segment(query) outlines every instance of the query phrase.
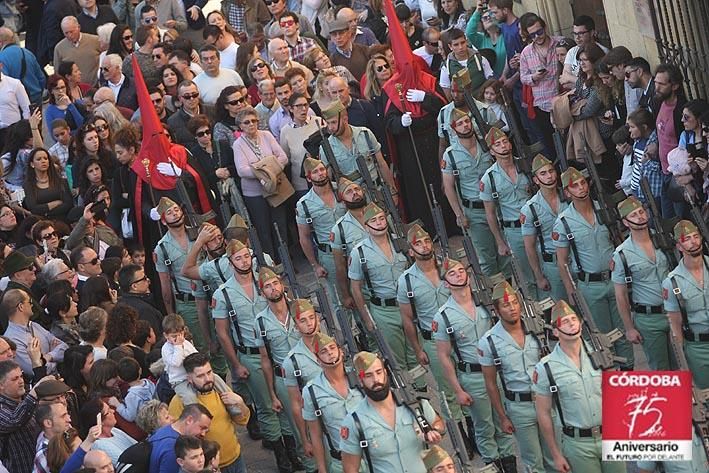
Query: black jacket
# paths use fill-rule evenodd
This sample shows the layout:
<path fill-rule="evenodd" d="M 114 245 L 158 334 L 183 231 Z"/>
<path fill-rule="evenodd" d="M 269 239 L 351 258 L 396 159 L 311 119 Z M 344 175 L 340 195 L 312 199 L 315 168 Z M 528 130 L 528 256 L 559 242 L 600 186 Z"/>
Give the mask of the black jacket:
<path fill-rule="evenodd" d="M 140 320 L 145 320 L 150 324 L 158 339 L 162 333 L 162 324 L 163 314 L 155 307 L 151 294 L 123 293 L 119 298 L 118 302 L 131 306 L 138 312 Z"/>

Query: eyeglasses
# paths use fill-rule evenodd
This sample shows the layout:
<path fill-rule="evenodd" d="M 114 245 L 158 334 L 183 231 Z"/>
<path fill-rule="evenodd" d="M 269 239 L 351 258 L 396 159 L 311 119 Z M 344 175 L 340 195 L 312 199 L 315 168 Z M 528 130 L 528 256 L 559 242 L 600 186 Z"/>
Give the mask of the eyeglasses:
<path fill-rule="evenodd" d="M 99 260 L 99 258 L 97 257 L 93 258 L 93 259 L 86 262 L 80 263 L 83 264 L 87 264 L 94 265 L 98 264 Z"/>
<path fill-rule="evenodd" d="M 266 64 L 262 62 L 263 63 L 258 63 L 251 66 L 250 70 L 252 73 L 259 69 L 266 67 Z"/>
<path fill-rule="evenodd" d="M 628 78 L 630 77 L 632 73 L 636 72 L 639 69 L 637 68 L 633 69 L 632 69 L 625 72 L 625 77 Z"/>
<path fill-rule="evenodd" d="M 545 33 L 545 29 L 543 28 L 533 32 L 528 32 L 528 36 L 532 39 L 534 39 L 541 36 Z"/>
<path fill-rule="evenodd" d="M 240 122 L 241 125 L 245 125 L 258 124 L 259 122 L 259 120 L 258 119 L 254 119 L 250 120 L 248 119 Z"/>
<path fill-rule="evenodd" d="M 682 114 L 681 119 L 682 122 L 685 122 L 694 117 L 692 117 L 686 114 Z"/>
<path fill-rule="evenodd" d="M 151 17 L 147 17 L 143 19 L 144 23 L 149 24 L 159 21 L 157 16 L 153 16 Z"/>
<path fill-rule="evenodd" d="M 131 35 L 126 35 L 125 37 L 124 35 L 122 39 L 125 40 L 123 41 L 132 40 L 133 36 Z"/>
<path fill-rule="evenodd" d="M 153 54 L 152 57 L 152 59 L 157 60 L 155 59 L 160 59 L 165 56 L 162 54 Z"/>
<path fill-rule="evenodd" d="M 57 274 L 57 278 L 58 277 L 64 274 L 68 273 L 72 273 L 75 271 L 71 268 L 69 268 Z"/>
<path fill-rule="evenodd" d="M 227 102 L 228 105 L 234 106 L 236 105 L 245 103 L 246 99 L 245 97 L 241 97 L 241 98 L 233 100 Z"/>
<path fill-rule="evenodd" d="M 286 20 L 280 21 L 280 26 L 283 27 L 289 27 L 294 25 L 295 23 L 296 22 L 292 19 L 288 19 L 290 20 Z"/>
<path fill-rule="evenodd" d="M 52 232 L 42 236 L 41 237 L 42 240 L 48 240 L 58 236 L 58 234 L 55 230 L 54 232 Z"/>
<path fill-rule="evenodd" d="M 196 136 L 198 137 L 211 136 L 211 134 L 212 134 L 210 130 L 204 130 L 206 131 L 202 131 L 196 132 Z"/>
<path fill-rule="evenodd" d="M 133 284 L 137 284 L 144 281 L 148 281 L 150 280 L 148 276 L 145 276 L 132 282 L 131 285 Z"/>
<path fill-rule="evenodd" d="M 281 1 L 279 0 L 264 0 L 264 4 L 265 2 L 266 6 L 268 6 L 272 5 L 277 4 Z"/>
<path fill-rule="evenodd" d="M 377 73 L 378 72 L 380 73 L 382 72 L 390 69 L 390 65 L 386 63 L 375 67 Z"/>
<path fill-rule="evenodd" d="M 573 35 L 574 37 L 581 36 L 585 34 L 589 33 L 589 30 L 587 30 L 583 31 L 573 32 Z"/>
<path fill-rule="evenodd" d="M 100 70 L 103 72 L 106 72 L 110 70 L 110 67 L 106 66 L 102 66 L 101 68 L 100 66 Z"/>
<path fill-rule="evenodd" d="M 164 102 L 162 98 L 154 98 L 156 99 L 151 99 L 152 103 L 156 104 Z"/>
<path fill-rule="evenodd" d="M 295 108 L 300 109 L 304 109 L 308 108 L 309 104 L 306 102 L 307 103 L 303 103 L 293 104 L 292 107 Z"/>
<path fill-rule="evenodd" d="M 108 130 L 108 126 L 106 125 L 97 125 L 95 129 L 98 132 L 102 132 Z"/>
<path fill-rule="evenodd" d="M 199 93 L 195 93 L 189 94 L 190 93 L 182 95 L 182 97 L 184 100 L 188 100 L 195 99 L 199 98 Z"/>

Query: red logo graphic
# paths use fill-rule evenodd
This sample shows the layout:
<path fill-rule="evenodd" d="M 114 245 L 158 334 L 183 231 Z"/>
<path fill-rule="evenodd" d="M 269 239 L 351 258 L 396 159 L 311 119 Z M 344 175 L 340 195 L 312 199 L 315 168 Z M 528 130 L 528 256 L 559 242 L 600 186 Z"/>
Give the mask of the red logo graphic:
<path fill-rule="evenodd" d="M 521 224 L 525 224 L 526 219 L 526 215 L 523 213 L 521 213 L 520 216 L 520 222 Z"/>
<path fill-rule="evenodd" d="M 342 439 L 348 439 L 349 435 L 349 430 L 348 428 L 343 426 L 343 427 L 340 428 L 340 434 Z"/>
<path fill-rule="evenodd" d="M 481 192 L 485 190 L 485 186 L 483 181 L 481 180 L 479 184 L 479 189 Z"/>
<path fill-rule="evenodd" d="M 447 165 L 446 161 L 443 159 L 441 159 L 440 162 L 440 168 L 443 170 L 445 170 Z"/>
<path fill-rule="evenodd" d="M 434 320 L 431 324 L 432 331 L 437 332 L 438 330 L 438 322 Z"/>
<path fill-rule="evenodd" d="M 662 296 L 664 300 L 667 300 L 669 296 L 669 290 L 667 288 L 663 288 L 662 292 L 663 296 Z"/>
<path fill-rule="evenodd" d="M 551 236 L 554 241 L 558 241 L 559 239 L 559 233 L 554 231 L 553 231 L 551 235 Z"/>

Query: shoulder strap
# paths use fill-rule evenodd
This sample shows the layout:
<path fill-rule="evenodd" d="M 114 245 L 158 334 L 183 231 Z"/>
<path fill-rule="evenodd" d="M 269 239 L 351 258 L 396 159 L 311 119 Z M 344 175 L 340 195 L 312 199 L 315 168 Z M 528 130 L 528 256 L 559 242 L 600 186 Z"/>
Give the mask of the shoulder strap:
<path fill-rule="evenodd" d="M 313 239 L 314 239 L 316 245 L 320 245 L 317 238 L 317 234 L 314 229 L 313 226 L 313 219 L 310 212 L 305 200 L 303 200 L 300 202 L 303 208 L 305 215 L 306 224 L 310 225 L 312 230 L 311 234 Z"/>
<path fill-rule="evenodd" d="M 449 337 L 449 339 L 457 358 L 458 358 L 458 362 L 464 363 L 465 362 L 462 356 L 458 346 L 457 341 L 455 337 L 455 331 L 450 322 L 445 310 L 441 310 L 441 315 L 446 326 L 446 333 Z"/>
<path fill-rule="evenodd" d="M 260 336 L 263 342 L 265 348 L 267 352 L 268 357 L 272 365 L 274 365 L 273 359 L 270 348 L 270 343 L 267 336 L 267 333 L 264 326 L 263 318 L 257 318 L 257 322 L 259 327 L 260 332 Z"/>
<path fill-rule="evenodd" d="M 163 262 L 167 269 L 173 287 L 173 291 L 175 294 L 179 294 L 177 282 L 172 266 L 172 262 L 168 255 L 167 251 L 165 247 L 164 242 L 160 241 L 158 245 L 160 248 L 163 255 Z"/>
<path fill-rule="evenodd" d="M 439 115 L 439 126 L 443 134 L 444 139 L 447 145 L 450 145 L 450 136 L 445 126 L 445 122 L 444 115 L 445 114 L 441 113 Z"/>
<path fill-rule="evenodd" d="M 347 250 L 347 244 L 345 236 L 344 227 L 343 229 L 342 220 L 337 223 L 338 232 L 340 236 L 341 242 L 341 248 L 344 254 Z"/>
<path fill-rule="evenodd" d="M 686 306 L 686 302 L 682 295 L 678 284 L 676 280 L 676 276 L 669 277 L 673 287 L 673 292 L 678 302 L 682 320 L 682 329 L 685 334 L 691 332 L 688 320 L 688 315 Z"/>
<path fill-rule="evenodd" d="M 307 390 L 311 399 L 314 409 L 314 413 L 318 420 L 322 431 L 327 441 L 331 456 L 334 456 L 333 453 L 339 452 L 337 448 L 335 448 L 333 441 L 325 424 L 320 407 L 314 392 L 313 385 L 311 384 L 307 386 Z"/>
<path fill-rule="evenodd" d="M 448 150 L 447 154 L 452 166 L 453 170 L 452 174 L 455 180 L 456 189 L 461 200 L 463 199 L 463 197 L 460 188 L 460 172 L 457 166 L 452 150 Z"/>
<path fill-rule="evenodd" d="M 229 295 L 226 287 L 222 287 L 222 293 L 224 297 L 228 312 L 228 315 L 237 335 L 237 340 L 238 346 L 243 346 L 243 341 L 240 328 L 238 321 L 237 314 L 236 310 L 234 308 Z"/>
<path fill-rule="evenodd" d="M 573 256 L 579 272 L 582 272 L 583 270 L 580 259 L 577 249 L 573 233 L 572 233 L 567 221 L 566 222 L 566 217 L 561 216 L 560 219 L 566 233 L 566 236 L 570 244 Z"/>
<path fill-rule="evenodd" d="M 539 242 L 542 255 L 544 255 L 546 252 L 543 233 L 540 219 L 536 210 L 533 202 L 530 202 L 529 207 L 533 217 L 533 224 L 535 228 L 537 236 Z"/>
<path fill-rule="evenodd" d="M 558 388 L 554 378 L 550 367 L 548 361 L 542 363 L 548 378 L 550 384 L 549 389 L 552 394 L 553 401 L 556 407 L 562 427 L 566 427 L 560 402 Z"/>
<path fill-rule="evenodd" d="M 368 269 L 366 257 L 365 259 L 364 254 L 361 244 L 357 248 L 359 256 L 359 261 L 362 268 L 366 284 L 371 295 L 374 295 L 371 281 Z"/>
<path fill-rule="evenodd" d="M 502 212 L 501 206 L 499 200 L 499 192 L 497 192 L 495 179 L 492 170 L 487 173 L 489 175 L 491 188 L 491 195 L 495 203 L 497 215 L 501 226 L 503 222 L 504 222 Z M 500 230 L 505 230 L 501 228 Z"/>
<path fill-rule="evenodd" d="M 302 375 L 302 371 L 299 367 L 298 363 L 297 358 L 293 352 L 290 357 L 292 363 L 294 368 L 293 374 L 296 378 L 299 389 L 302 392 L 304 385 L 304 383 Z"/>
<path fill-rule="evenodd" d="M 493 361 L 494 365 L 498 372 L 500 376 L 501 383 L 504 391 L 507 391 L 505 380 L 503 375 L 502 366 L 502 362 L 501 358 L 500 358 L 493 339 L 492 334 L 489 334 L 486 338 L 490 346 L 493 357 Z"/>
<path fill-rule="evenodd" d="M 633 299 L 632 296 L 632 282 L 633 280 L 631 270 L 623 250 L 621 248 L 618 252 L 621 262 L 623 266 L 625 276 L 624 279 L 626 284 L 628 295 L 628 299 L 631 306 L 631 312 L 632 310 Z"/>
<path fill-rule="evenodd" d="M 418 323 L 418 319 L 416 307 L 414 294 L 411 283 L 410 278 L 410 273 L 406 272 L 404 275 L 406 286 L 406 295 L 412 310 L 413 323 L 421 330 L 421 328 Z"/>
<path fill-rule="evenodd" d="M 219 276 L 222 281 L 224 284 L 227 280 L 220 266 L 219 262 L 221 258 L 216 258 L 214 261 L 215 270 L 216 270 Z"/>
<path fill-rule="evenodd" d="M 370 453 L 368 447 L 368 441 L 367 441 L 358 416 L 356 412 L 351 412 L 354 422 L 355 426 L 358 432 L 359 444 L 360 448 L 363 450 L 368 466 L 370 473 L 375 473 Z"/>

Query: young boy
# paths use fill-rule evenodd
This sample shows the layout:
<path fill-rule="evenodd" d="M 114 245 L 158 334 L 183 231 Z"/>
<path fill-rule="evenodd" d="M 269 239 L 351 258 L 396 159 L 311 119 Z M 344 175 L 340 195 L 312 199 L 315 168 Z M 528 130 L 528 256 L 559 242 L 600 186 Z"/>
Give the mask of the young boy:
<path fill-rule="evenodd" d="M 197 403 L 197 393 L 189 384 L 187 380 L 187 374 L 183 366 L 184 359 L 189 355 L 198 351 L 191 342 L 185 339 L 185 322 L 179 314 L 169 314 L 163 320 L 163 333 L 166 341 L 162 347 L 161 352 L 169 382 L 172 388 L 181 399 L 184 405 Z M 221 377 L 214 374 L 214 388 L 219 394 L 231 391 Z M 242 414 L 238 408 L 230 406 L 226 408 L 231 416 L 238 416 Z"/>
<path fill-rule="evenodd" d="M 145 265 L 145 258 L 146 254 L 144 248 L 138 245 L 131 245 L 128 249 L 130 257 L 131 257 L 132 263 L 144 267 Z"/>
<path fill-rule="evenodd" d="M 180 435 L 175 442 L 175 451 L 177 464 L 180 468 L 179 473 L 199 473 L 204 467 L 205 461 L 201 441 L 198 437 L 185 435 Z"/>
<path fill-rule="evenodd" d="M 118 363 L 118 376 L 130 386 L 125 397 L 123 403 L 118 403 L 114 406 L 119 414 L 125 419 L 130 422 L 134 422 L 139 409 L 142 404 L 156 397 L 156 387 L 154 383 L 147 379 L 141 379 L 141 368 L 137 361 L 131 357 L 124 357 Z"/>
<path fill-rule="evenodd" d="M 61 172 L 64 177 L 71 176 L 70 172 L 66 173 L 66 168 L 69 156 L 69 149 L 72 137 L 70 128 L 67 122 L 63 119 L 54 119 L 50 125 L 52 134 L 56 142 L 56 143 L 50 147 L 48 151 L 50 156 L 56 157 L 61 167 Z M 69 182 L 70 187 L 71 189 L 71 182 Z"/>

